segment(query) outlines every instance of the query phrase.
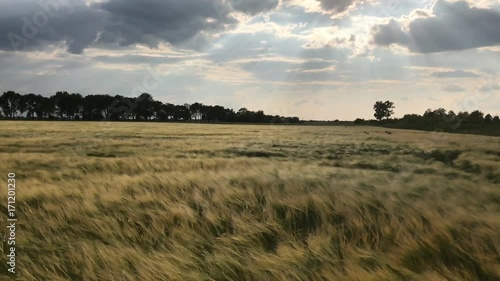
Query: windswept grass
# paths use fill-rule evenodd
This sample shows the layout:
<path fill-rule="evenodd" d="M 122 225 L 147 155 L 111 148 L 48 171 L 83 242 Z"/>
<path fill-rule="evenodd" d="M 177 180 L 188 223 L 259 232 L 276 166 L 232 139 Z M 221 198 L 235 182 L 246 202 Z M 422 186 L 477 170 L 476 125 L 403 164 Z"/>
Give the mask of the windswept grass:
<path fill-rule="evenodd" d="M 452 280 L 500 281 L 500 138 L 447 134 L 438 136 L 425 132 L 363 128 L 280 126 L 199 125 L 191 124 L 0 122 L 0 171 L 6 183 L 6 173 L 13 172 L 17 174 L 18 240 L 18 277 L 27 280 L 278 280 L 357 280 L 361 281 Z M 5 223 L 6 194 L 5 190 L 0 196 L 1 215 Z M 0 273 L 6 275 L 6 263 L 2 259 Z"/>

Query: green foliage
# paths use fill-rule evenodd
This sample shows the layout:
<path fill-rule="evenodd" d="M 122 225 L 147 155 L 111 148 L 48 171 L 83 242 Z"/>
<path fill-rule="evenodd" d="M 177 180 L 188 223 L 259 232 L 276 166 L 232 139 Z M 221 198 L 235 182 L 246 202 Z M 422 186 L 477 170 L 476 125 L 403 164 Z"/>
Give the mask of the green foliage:
<path fill-rule="evenodd" d="M 138 121 L 185 121 L 208 122 L 231 122 L 254 123 L 283 124 L 300 123 L 300 119 L 296 117 L 287 117 L 276 115 L 267 115 L 262 111 L 251 111 L 244 108 L 236 113 L 231 109 L 217 105 L 211 106 L 198 103 L 178 105 L 156 101 L 149 93 L 143 93 L 137 97 L 126 97 L 119 95 L 114 96 L 104 95 L 88 95 L 84 97 L 78 93 L 58 92 L 50 97 L 43 97 L 35 94 L 21 95 L 12 91 L 9 91 L 0 96 L 0 117 L 4 116 L 10 119 L 33 119 L 48 120 L 73 120 L 100 121 L 104 120 L 121 121 L 131 120 Z M 22 115 L 26 112 L 26 116 Z"/>
<path fill-rule="evenodd" d="M 376 119 L 380 121 L 380 120 L 385 119 L 383 118 L 389 119 L 394 113 L 393 109 L 395 108 L 393 102 L 387 101 L 383 102 L 381 101 L 377 101 L 374 106 L 373 109 L 375 110 L 375 114 L 374 115 Z"/>
<path fill-rule="evenodd" d="M 434 110 L 428 109 L 423 115 L 413 114 L 408 114 L 400 119 L 386 121 L 381 125 L 388 127 L 420 130 L 457 133 L 466 133 L 490 135 L 500 136 L 500 121 L 498 116 L 493 117 L 489 113 L 485 116 L 482 112 L 477 110 L 470 113 L 468 112 L 460 112 L 456 114 L 452 111 L 447 111 L 442 108 Z"/>

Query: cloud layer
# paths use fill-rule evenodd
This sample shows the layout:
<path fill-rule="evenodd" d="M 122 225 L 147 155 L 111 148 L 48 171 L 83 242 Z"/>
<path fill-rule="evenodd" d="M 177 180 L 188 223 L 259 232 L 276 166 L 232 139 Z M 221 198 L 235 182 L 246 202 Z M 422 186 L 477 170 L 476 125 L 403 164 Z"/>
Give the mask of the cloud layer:
<path fill-rule="evenodd" d="M 378 45 L 385 46 L 396 44 L 404 46 L 413 52 L 420 53 L 427 53 L 453 51 L 482 47 L 500 45 L 500 11 L 494 8 L 488 9 L 471 7 L 466 1 L 450 2 L 443 0 L 438 0 L 435 4 L 432 10 L 433 15 L 412 20 L 403 32 L 403 26 L 393 20 L 386 24 L 375 26 L 372 30 L 373 41 Z"/>
<path fill-rule="evenodd" d="M 472 78 L 479 77 L 479 75 L 473 72 L 460 70 L 455 70 L 451 71 L 443 71 L 431 73 L 433 77 L 442 78 Z"/>
<path fill-rule="evenodd" d="M 39 1 L 29 0 L 21 0 L 11 9 L 12 2 L 3 0 L 0 3 L 0 34 L 5 35 L 0 38 L 0 50 L 24 50 L 41 49 L 48 45 L 64 43 L 70 53 L 80 54 L 85 49 L 93 45 L 102 47 L 127 46 L 141 44 L 154 48 L 161 43 L 167 43 L 181 47 L 198 49 L 211 40 L 214 35 L 235 26 L 239 22 L 233 14 L 240 12 L 252 15 L 271 10 L 278 6 L 279 0 L 233 0 L 229 1 L 219 0 L 144 0 L 140 1 L 128 0 L 111 0 L 90 4 L 82 0 L 43 0 Z"/>
<path fill-rule="evenodd" d="M 159 82 L 155 89 L 144 89 L 160 100 L 181 104 L 187 102 L 217 103 L 231 108 L 248 107 L 253 110 L 264 110 L 272 114 L 297 115 L 305 119 L 338 119 L 356 117 L 371 118 L 370 110 L 375 99 L 396 101 L 399 113 L 421 113 L 430 107 L 444 107 L 460 111 L 459 105 L 468 100 L 479 99 L 474 104 L 486 111 L 495 113 L 500 107 L 498 59 L 500 55 L 500 5 L 495 0 L 365 0 L 67 0 L 0 0 L 0 65 L 9 67 L 0 68 L 0 91 L 14 90 L 25 93 L 34 92 L 48 95 L 60 90 L 89 94 L 102 93 L 127 95 L 139 88 L 152 68 Z"/>

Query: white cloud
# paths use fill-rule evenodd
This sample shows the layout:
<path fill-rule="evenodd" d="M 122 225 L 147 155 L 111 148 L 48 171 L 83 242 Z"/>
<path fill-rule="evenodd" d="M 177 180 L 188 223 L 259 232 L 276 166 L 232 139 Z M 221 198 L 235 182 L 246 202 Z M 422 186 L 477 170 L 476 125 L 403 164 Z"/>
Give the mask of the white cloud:
<path fill-rule="evenodd" d="M 177 26 L 174 22 L 178 16 L 161 13 L 161 18 L 149 20 L 147 16 L 128 17 L 121 9 L 139 4 L 111 1 L 98 3 L 112 5 L 100 12 L 117 13 L 125 23 L 116 30 L 117 37 L 75 42 L 73 53 L 84 49 L 84 54 L 74 55 L 67 52 L 69 40 L 85 30 L 72 33 L 72 24 L 78 17 L 70 19 L 64 16 L 54 21 L 58 25 L 52 38 L 46 34 L 33 40 L 31 47 L 22 52 L 0 51 L 0 64 L 10 66 L 0 69 L 0 91 L 14 90 L 26 93 L 50 94 L 62 89 L 83 94 L 104 93 L 127 95 L 133 87 L 143 79 L 147 67 L 159 68 L 162 84 L 151 93 L 159 100 L 179 103 L 199 101 L 233 107 L 244 106 L 257 110 L 261 109 L 277 114 L 296 115 L 308 119 L 339 119 L 370 118 L 372 102 L 379 99 L 395 100 L 399 113 L 421 113 L 430 107 L 444 107 L 455 110 L 454 105 L 458 93 L 474 90 L 491 94 L 488 103 L 482 103 L 484 111 L 496 104 L 500 104 L 498 75 L 498 60 L 500 49 L 492 35 L 488 40 L 471 40 L 475 31 L 496 33 L 480 22 L 490 18 L 481 15 L 491 15 L 492 23 L 500 7 L 492 0 L 461 1 L 367 0 L 320 1 L 316 0 L 281 0 L 280 7 L 272 0 L 234 2 L 219 12 L 190 7 L 200 0 L 162 1 L 173 7 L 183 7 L 191 13 L 180 20 L 185 23 Z M 19 25 L 4 9 L 0 14 L 3 31 Z M 75 9 L 84 15 L 96 6 L 87 2 L 85 8 Z M 461 20 L 458 25 L 451 25 L 460 13 L 472 21 Z M 21 16 L 22 6 L 18 6 L 9 13 Z M 104 30 L 98 21 L 98 30 L 114 33 L 109 25 Z M 462 38 L 450 47 L 449 38 Z M 443 24 L 449 34 L 441 36 Z M 456 26 L 460 28 L 462 37 L 457 37 Z M 358 104 L 359 109 L 352 110 L 352 104 Z M 148 5 L 156 1 L 148 0 L 143 5 Z M 33 4 L 36 0 L 22 0 Z M 135 25 L 134 19 L 142 22 Z"/>

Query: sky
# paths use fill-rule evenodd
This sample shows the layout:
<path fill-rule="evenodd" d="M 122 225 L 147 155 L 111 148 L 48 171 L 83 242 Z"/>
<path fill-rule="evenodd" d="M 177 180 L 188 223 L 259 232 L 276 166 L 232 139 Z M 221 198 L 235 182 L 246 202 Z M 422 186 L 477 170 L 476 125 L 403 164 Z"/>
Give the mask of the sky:
<path fill-rule="evenodd" d="M 478 110 L 500 116 L 500 1 L 494 0 L 171 0 L 0 0 L 0 92 L 14 90 L 22 94 L 35 93 L 47 96 L 63 90 L 73 93 L 136 96 L 147 91 L 157 100 L 178 104 L 199 102 L 210 105 L 218 104 L 237 110 L 242 107 L 309 120 L 352 120 L 356 118 L 373 118 L 373 104 L 379 100 L 395 102 L 395 117 L 412 113 L 423 114 L 427 108 L 444 108 L 458 112 Z"/>

